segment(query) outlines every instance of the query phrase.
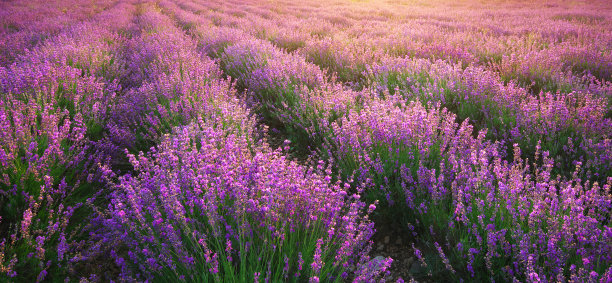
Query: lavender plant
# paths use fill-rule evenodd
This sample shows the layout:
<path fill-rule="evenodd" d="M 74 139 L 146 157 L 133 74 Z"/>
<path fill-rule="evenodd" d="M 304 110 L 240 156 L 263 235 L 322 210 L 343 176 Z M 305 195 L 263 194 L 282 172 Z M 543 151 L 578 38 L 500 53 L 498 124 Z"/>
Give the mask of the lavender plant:
<path fill-rule="evenodd" d="M 343 184 L 330 184 L 330 177 L 323 167 L 308 169 L 286 159 L 280 151 L 273 151 L 262 145 L 250 149 L 246 137 L 201 120 L 189 126 L 178 128 L 148 155 L 129 156 L 137 174 L 123 176 L 118 180 L 110 209 L 111 217 L 106 224 L 116 228 L 117 234 L 113 236 L 123 240 L 130 249 L 126 257 L 116 253 L 115 261 L 124 265 L 125 276 L 156 281 L 224 281 L 339 281 L 356 276 L 368 281 L 383 275 L 390 262 L 390 258 L 377 269 L 366 269 L 373 226 L 367 216 L 375 207 L 367 208 L 357 195 L 348 195 Z"/>
<path fill-rule="evenodd" d="M 327 150 L 335 155 L 338 166 L 342 172 L 366 184 L 365 200 L 381 199 L 384 203 L 386 218 L 404 217 L 401 223 L 418 244 L 416 248 L 436 250 L 448 271 L 438 276 L 482 280 L 533 280 L 534 276 L 546 280 L 606 278 L 610 277 L 609 238 L 609 222 L 611 200 L 609 194 L 612 179 L 601 185 L 581 180 L 575 172 L 573 179 L 565 181 L 553 177 L 554 161 L 537 145 L 534 164 L 520 159 L 520 149 L 515 144 L 515 160 L 509 162 L 502 159 L 497 146 L 485 140 L 486 132 L 480 132 L 474 139 L 471 125 L 465 123 L 458 125 L 453 114 L 435 107 L 428 109 L 416 101 L 408 104 L 394 96 L 386 100 L 375 101 L 359 111 L 353 111 L 333 125 L 334 137 Z"/>

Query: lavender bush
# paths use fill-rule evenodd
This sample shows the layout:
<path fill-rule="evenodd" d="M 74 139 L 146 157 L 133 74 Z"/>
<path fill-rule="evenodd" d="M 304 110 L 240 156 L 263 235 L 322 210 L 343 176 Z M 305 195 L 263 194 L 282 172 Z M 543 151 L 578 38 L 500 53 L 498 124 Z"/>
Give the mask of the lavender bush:
<path fill-rule="evenodd" d="M 177 129 L 148 155 L 129 156 L 137 174 L 123 176 L 118 181 L 110 210 L 112 217 L 106 224 L 117 228 L 116 236 L 130 248 L 126 258 L 116 255 L 115 261 L 123 265 L 126 276 L 164 281 L 186 280 L 191 281 L 297 281 L 308 280 L 316 282 L 340 281 L 349 277 L 361 280 L 371 280 L 383 274 L 391 259 L 376 269 L 367 269 L 369 242 L 374 230 L 367 216 L 375 207 L 359 201 L 359 195 L 348 195 L 343 184 L 330 184 L 330 177 L 323 167 L 308 169 L 286 159 L 281 151 L 268 149 L 265 145 L 251 149 L 245 137 L 206 122 L 201 122 Z"/>
<path fill-rule="evenodd" d="M 520 159 L 520 148 L 515 145 L 516 158 L 510 162 L 502 160 L 496 146 L 484 140 L 485 132 L 480 132 L 474 139 L 471 126 L 466 123 L 458 125 L 453 114 L 437 108 L 427 109 L 415 102 L 406 105 L 401 99 L 393 97 L 388 100 L 374 102 L 360 111 L 349 111 L 348 115 L 333 126 L 335 137 L 329 151 L 337 154 L 338 165 L 344 173 L 354 175 L 357 180 L 366 184 L 366 199 L 384 199 L 390 208 L 388 217 L 403 217 L 408 226 L 408 231 L 423 247 L 436 248 L 448 271 L 459 276 L 476 280 L 532 280 L 535 276 L 544 280 L 589 280 L 593 277 L 610 278 L 610 229 L 608 225 L 612 202 L 609 195 L 612 178 L 602 185 L 578 179 L 579 166 L 572 180 L 564 181 L 552 176 L 554 161 L 537 145 L 533 163 Z"/>

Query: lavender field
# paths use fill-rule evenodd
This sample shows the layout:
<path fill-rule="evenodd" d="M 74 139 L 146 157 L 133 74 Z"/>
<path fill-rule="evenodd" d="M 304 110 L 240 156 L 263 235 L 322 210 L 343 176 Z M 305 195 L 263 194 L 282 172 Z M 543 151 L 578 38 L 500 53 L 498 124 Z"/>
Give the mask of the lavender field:
<path fill-rule="evenodd" d="M 612 282 L 612 3 L 607 1 L 349 0 L 0 0 L 0 282 Z"/>

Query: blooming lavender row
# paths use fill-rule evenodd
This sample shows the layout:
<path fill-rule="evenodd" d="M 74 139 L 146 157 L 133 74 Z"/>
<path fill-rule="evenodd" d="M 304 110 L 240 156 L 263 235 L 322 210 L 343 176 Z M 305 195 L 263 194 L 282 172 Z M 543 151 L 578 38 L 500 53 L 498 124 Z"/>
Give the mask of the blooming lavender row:
<path fill-rule="evenodd" d="M 89 217 L 86 207 L 105 191 L 96 189 L 102 173 L 98 166 L 105 163 L 104 155 L 98 155 L 92 141 L 97 138 L 108 114 L 106 105 L 114 98 L 117 84 L 96 76 L 104 74 L 101 70 L 114 67 L 98 57 L 101 53 L 109 56 L 112 48 L 104 39 L 116 39 L 117 35 L 112 32 L 128 21 L 131 7 L 129 3 L 121 3 L 97 15 L 89 21 L 76 24 L 19 58 L 10 67 L 0 67 L 0 124 L 3 132 L 0 138 L 0 157 L 2 181 L 0 188 L 1 225 L 0 242 L 0 279 L 12 281 L 38 281 L 67 275 L 82 258 L 84 231 L 81 222 Z M 112 16 L 119 20 L 114 25 L 103 24 Z"/>
<path fill-rule="evenodd" d="M 304 101 L 312 97 L 318 97 L 333 93 L 344 92 L 343 88 L 329 81 L 325 72 L 313 64 L 307 62 L 300 55 L 288 53 L 266 41 L 257 39 L 236 29 L 218 28 L 205 28 L 208 22 L 206 18 L 200 19 L 191 13 L 172 3 L 162 2 L 166 9 L 175 16 L 182 26 L 187 27 L 189 32 L 199 39 L 200 48 L 206 53 L 219 58 L 220 65 L 225 74 L 235 80 L 238 89 L 245 90 L 254 110 L 269 127 L 282 132 L 299 147 L 307 147 L 311 139 L 304 135 L 304 125 L 294 125 L 300 121 L 307 123 L 307 117 L 296 117 L 314 114 L 303 107 L 309 107 L 309 103 Z M 308 153 L 308 149 L 300 151 Z M 355 96 L 352 92 L 348 96 Z M 289 119 L 293 117 L 298 119 Z"/>
<path fill-rule="evenodd" d="M 515 144 L 515 160 L 507 161 L 502 158 L 497 146 L 484 139 L 486 132 L 479 132 L 475 139 L 471 125 L 464 122 L 460 125 L 455 122 L 455 115 L 437 107 L 424 107 L 418 102 L 407 103 L 395 95 L 386 100 L 374 101 L 358 111 L 350 109 L 347 116 L 332 125 L 334 132 L 328 151 L 336 155 L 339 169 L 347 175 L 354 175 L 359 184 L 364 182 L 366 199 L 380 199 L 393 209 L 386 212 L 393 218 L 402 217 L 416 243 L 415 252 L 436 246 L 441 257 L 428 262 L 444 262 L 451 277 L 475 280 L 519 280 L 536 281 L 536 277 L 543 281 L 590 280 L 609 280 L 612 275 L 610 252 L 611 230 L 609 220 L 612 202 L 609 194 L 612 183 L 612 177 L 602 184 L 583 181 L 577 177 L 579 163 L 572 179 L 565 181 L 553 177 L 554 160 L 537 145 L 533 163 L 520 159 L 520 148 Z"/>
<path fill-rule="evenodd" d="M 137 35 L 130 43 L 128 83 L 133 86 L 133 92 L 127 92 L 115 116 L 122 118 L 112 127 L 122 127 L 126 142 L 148 141 L 153 144 L 162 137 L 161 145 L 151 147 L 149 155 L 129 156 L 136 175 L 126 174 L 115 183 L 109 218 L 103 223 L 112 230 L 101 233 L 101 241 L 115 246 L 110 253 L 122 271 L 121 277 L 134 279 L 215 281 L 228 280 L 285 280 L 338 281 L 349 277 L 370 280 L 384 275 L 391 259 L 372 267 L 367 254 L 374 225 L 368 219 L 365 204 L 348 197 L 344 187 L 330 183 L 329 173 L 300 166 L 285 159 L 279 151 L 272 151 L 265 145 L 257 145 L 255 127 L 247 112 L 235 98 L 236 94 L 227 81 L 220 79 L 220 74 L 214 62 L 197 53 L 193 42 L 174 26 L 173 22 L 154 7 L 147 7 L 140 14 L 136 22 Z M 127 245 L 129 252 L 122 254 L 122 245 Z M 140 144 L 130 150 L 144 150 Z M 168 129 L 174 129 L 171 135 L 164 135 Z M 183 127 L 189 120 L 198 122 Z"/>
<path fill-rule="evenodd" d="M 110 120 L 106 125 L 111 143 L 121 150 L 127 148 L 133 152 L 145 150 L 154 145 L 162 135 L 169 132 L 172 127 L 187 124 L 196 117 L 220 111 L 236 119 L 237 123 L 248 123 L 247 112 L 238 105 L 236 95 L 229 82 L 221 79 L 220 70 L 212 60 L 198 53 L 194 42 L 173 25 L 170 19 L 156 11 L 149 9 L 139 15 L 134 28 L 138 34 L 128 41 L 122 60 L 126 66 L 125 75 L 122 79 L 122 85 L 128 89 L 118 98 L 112 112 Z M 253 131 L 246 124 L 244 131 Z"/>

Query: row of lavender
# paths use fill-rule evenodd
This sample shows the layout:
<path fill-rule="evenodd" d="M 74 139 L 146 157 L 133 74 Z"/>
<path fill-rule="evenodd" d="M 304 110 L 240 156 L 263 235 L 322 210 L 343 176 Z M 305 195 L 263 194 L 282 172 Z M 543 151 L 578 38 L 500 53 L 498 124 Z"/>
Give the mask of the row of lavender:
<path fill-rule="evenodd" d="M 159 125 L 193 123 L 177 129 L 148 154 L 128 155 L 137 175 L 126 175 L 118 179 L 110 210 L 113 217 L 104 221 L 105 227 L 115 227 L 102 241 L 125 243 L 130 249 L 125 259 L 114 250 L 110 252 L 122 268 L 122 275 L 166 281 L 259 281 L 306 280 L 339 281 L 349 277 L 370 280 L 383 274 L 389 262 L 370 262 L 367 255 L 374 226 L 366 216 L 375 208 L 366 208 L 364 203 L 347 194 L 341 183 L 331 183 L 329 173 L 322 167 L 309 169 L 286 159 L 280 150 L 274 151 L 257 138 L 259 134 L 244 108 L 237 103 L 230 85 L 224 80 L 206 86 L 203 76 L 220 75 L 219 70 L 204 70 L 199 64 L 212 61 L 197 53 L 195 43 L 158 12 L 142 15 L 140 24 L 151 29 L 144 38 L 153 41 L 140 48 L 129 46 L 137 55 L 129 60 L 144 65 L 141 58 L 148 59 L 154 51 L 154 65 L 149 69 L 134 74 L 137 79 L 161 72 L 160 81 L 143 85 L 127 104 L 128 112 L 144 103 L 157 115 L 144 117 L 138 124 L 154 126 L 136 133 L 159 133 Z"/>
<path fill-rule="evenodd" d="M 598 93 L 544 94 L 536 96 L 513 83 L 505 84 L 494 72 L 475 66 L 464 68 L 439 61 L 432 63 L 424 60 L 388 58 L 371 67 L 365 74 L 372 82 L 373 89 L 353 91 L 329 79 L 327 74 L 298 54 L 289 54 L 239 28 L 216 26 L 206 16 L 205 6 L 191 3 L 186 11 L 182 4 L 163 3 L 189 33 L 197 37 L 204 52 L 219 59 L 223 72 L 237 80 L 238 87 L 246 90 L 265 123 L 273 125 L 300 148 L 311 145 L 317 159 L 328 160 L 341 179 L 366 189 L 363 193 L 368 201 L 379 200 L 384 203 L 383 218 L 401 218 L 414 238 L 416 254 L 425 264 L 439 262 L 448 269 L 445 275 L 477 280 L 514 279 L 531 281 L 608 280 L 612 274 L 610 253 L 611 231 L 609 220 L 611 207 L 610 190 L 610 119 L 605 116 L 610 106 Z M 421 249 L 434 250 L 439 258 L 421 258 Z M 555 144 L 564 138 L 568 143 Z M 474 125 L 483 131 L 474 132 Z M 582 172 L 584 166 L 592 172 Z M 579 139 L 575 145 L 570 139 Z M 529 154 L 520 154 L 524 148 Z"/>
<path fill-rule="evenodd" d="M 119 41 L 118 30 L 129 21 L 131 4 L 119 3 L 111 9 L 96 15 L 92 20 L 71 26 L 32 50 L 21 50 L 24 54 L 9 66 L 0 68 L 0 123 L 2 130 L 0 141 L 0 157 L 2 181 L 0 185 L 1 228 L 0 237 L 0 275 L 3 280 L 22 281 L 43 281 L 49 272 L 58 278 L 70 271 L 80 259 L 87 235 L 82 226 L 88 219 L 88 208 L 103 191 L 97 191 L 98 180 L 101 176 L 99 165 L 107 162 L 104 156 L 96 153 L 93 141 L 100 135 L 108 110 L 107 105 L 119 89 L 116 82 L 106 80 L 102 76 L 112 77 L 114 71 L 108 63 L 114 58 L 115 41 Z M 117 14 L 119 21 L 112 20 Z"/>

